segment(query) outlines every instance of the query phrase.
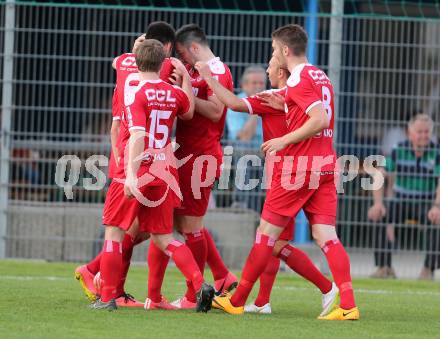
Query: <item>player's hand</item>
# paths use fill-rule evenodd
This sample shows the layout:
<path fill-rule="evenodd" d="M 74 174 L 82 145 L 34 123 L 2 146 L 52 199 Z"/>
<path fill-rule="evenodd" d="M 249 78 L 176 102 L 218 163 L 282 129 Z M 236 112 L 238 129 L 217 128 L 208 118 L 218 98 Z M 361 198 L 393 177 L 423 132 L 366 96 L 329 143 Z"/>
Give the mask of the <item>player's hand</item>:
<path fill-rule="evenodd" d="M 271 92 L 262 92 L 256 95 L 264 101 L 262 105 L 270 107 L 275 109 L 278 110 L 284 111 L 285 100 L 284 96 L 280 95 L 279 93 Z"/>
<path fill-rule="evenodd" d="M 440 208 L 437 206 L 432 206 L 428 213 L 428 219 L 430 220 L 432 224 L 436 225 L 440 224 Z"/>
<path fill-rule="evenodd" d="M 386 214 L 386 209 L 383 203 L 375 203 L 368 211 L 368 219 L 370 219 L 372 221 L 377 222 L 381 221 Z"/>
<path fill-rule="evenodd" d="M 137 183 L 138 185 L 137 178 L 135 178 L 127 177 L 124 184 L 124 193 L 126 197 L 130 199 L 134 197 L 134 194 L 137 190 Z"/>
<path fill-rule="evenodd" d="M 188 71 L 184 65 L 179 59 L 175 58 L 171 58 L 171 62 L 174 68 L 172 75 L 169 79 L 171 83 L 175 85 L 180 86 L 182 85 L 183 79 L 185 77 L 189 77 Z"/>
<path fill-rule="evenodd" d="M 206 79 L 212 76 L 211 71 L 209 65 L 205 62 L 200 62 L 200 61 L 196 63 L 194 67 L 198 72 L 202 78 Z"/>
<path fill-rule="evenodd" d="M 146 39 L 146 35 L 144 34 L 142 34 L 142 35 L 138 37 L 135 41 L 133 45 L 132 52 L 135 53 L 136 51 L 136 50 L 141 43 Z"/>
<path fill-rule="evenodd" d="M 174 68 L 174 71 L 178 74 L 183 77 L 183 76 L 187 75 L 189 76 L 188 72 L 185 66 L 182 62 L 182 61 L 176 58 L 172 57 L 171 60 L 171 62 Z"/>
<path fill-rule="evenodd" d="M 262 144 L 261 149 L 264 153 L 271 155 L 273 155 L 278 151 L 284 149 L 287 145 L 283 137 L 279 137 L 281 138 L 275 138 L 267 141 Z"/>
<path fill-rule="evenodd" d="M 183 80 L 182 76 L 180 76 L 176 71 L 172 71 L 174 72 L 170 75 L 172 76 L 168 78 L 169 80 L 173 85 L 181 87 L 182 85 Z"/>

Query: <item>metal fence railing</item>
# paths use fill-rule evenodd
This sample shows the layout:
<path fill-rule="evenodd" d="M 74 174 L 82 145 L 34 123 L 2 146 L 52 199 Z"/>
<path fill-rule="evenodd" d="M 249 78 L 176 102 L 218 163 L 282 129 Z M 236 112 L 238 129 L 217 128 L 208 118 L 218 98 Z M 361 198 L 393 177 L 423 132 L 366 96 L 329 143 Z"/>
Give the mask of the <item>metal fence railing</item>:
<path fill-rule="evenodd" d="M 177 28 L 186 23 L 196 22 L 206 31 L 213 50 L 230 66 L 237 88 L 239 78 L 245 67 L 252 64 L 265 66 L 271 54 L 271 33 L 275 28 L 291 22 L 309 26 L 312 16 L 304 13 L 243 11 L 210 9 L 164 8 L 30 3 L 9 1 L 0 3 L 0 63 L 2 112 L 1 197 L 4 228 L 3 255 L 10 257 L 35 257 L 56 260 L 86 260 L 92 255 L 94 242 L 99 236 L 100 212 L 106 191 L 88 191 L 83 188 L 82 179 L 89 177 L 83 162 L 92 154 L 108 155 L 111 99 L 115 78 L 111 66 L 112 58 L 129 49 L 134 38 L 145 30 L 148 23 L 155 20 L 166 20 Z M 335 144 L 339 155 L 354 154 L 360 158 L 360 177 L 345 184 L 345 193 L 339 197 L 338 230 L 353 259 L 354 275 L 368 275 L 374 268 L 373 252 L 381 249 L 387 222 L 370 222 L 366 214 L 372 203 L 372 194 L 361 189 L 360 180 L 368 176 L 361 161 L 370 154 L 390 154 L 392 145 L 405 136 L 406 121 L 413 111 L 421 110 L 434 119 L 434 137 L 440 135 L 440 70 L 440 21 L 435 19 L 379 17 L 332 14 L 328 11 L 313 18 L 317 34 L 310 37 L 315 51 L 310 59 L 328 73 L 335 84 L 338 106 Z M 252 239 L 260 207 L 264 200 L 265 191 L 237 192 L 231 187 L 225 190 L 215 190 L 207 222 L 232 266 L 240 266 Z M 425 251 L 440 254 L 440 248 L 428 246 L 428 228 L 420 225 L 422 221 L 409 218 L 398 223 L 395 241 L 384 250 L 394 254 L 398 276 L 415 277 L 421 267 Z M 69 202 L 54 181 L 57 160 L 64 154 L 76 155 L 82 160 L 82 171 L 78 182 L 74 187 L 74 200 Z M 316 260 L 320 260 L 319 251 L 308 245 L 308 237 L 297 233 Z M 231 208 L 237 194 L 250 205 Z M 307 228 L 306 221 L 301 217 L 296 224 L 299 231 Z M 7 101 L 4 95 L 9 83 L 13 93 Z M 243 153 L 258 153 L 257 149 L 246 149 L 243 145 Z M 9 67 L 13 70 L 10 80 L 4 72 Z M 12 29 L 7 28 L 12 16 L 14 21 Z M 340 28 L 340 38 L 334 28 Z M 234 233 L 241 236 L 225 236 Z M 260 176 L 258 171 L 251 175 Z"/>

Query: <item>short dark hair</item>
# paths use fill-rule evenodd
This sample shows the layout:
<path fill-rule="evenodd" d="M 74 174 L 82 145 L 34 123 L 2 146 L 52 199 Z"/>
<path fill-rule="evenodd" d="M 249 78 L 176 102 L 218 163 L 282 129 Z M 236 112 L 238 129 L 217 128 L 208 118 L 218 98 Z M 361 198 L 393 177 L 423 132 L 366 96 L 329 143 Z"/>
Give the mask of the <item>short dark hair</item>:
<path fill-rule="evenodd" d="M 169 43 L 174 44 L 175 38 L 175 28 L 168 23 L 163 21 L 156 21 L 149 24 L 146 31 L 146 39 L 154 39 L 159 41 L 163 44 L 165 44 Z"/>
<path fill-rule="evenodd" d="M 187 24 L 178 29 L 176 33 L 176 43 L 179 43 L 184 45 L 187 46 L 192 42 L 196 42 L 203 45 L 208 45 L 208 41 L 204 32 L 201 27 L 196 24 Z"/>
<path fill-rule="evenodd" d="M 290 24 L 284 26 L 277 29 L 272 33 L 272 37 L 274 40 L 278 40 L 284 44 L 288 46 L 288 47 L 295 56 L 301 56 L 305 55 L 307 48 L 308 39 L 306 31 L 301 26 L 294 24 Z"/>
<path fill-rule="evenodd" d="M 163 45 L 160 41 L 153 39 L 146 39 L 141 43 L 136 50 L 135 54 L 135 58 L 139 71 L 144 72 L 159 72 L 161 68 L 163 62 L 165 58 L 165 54 L 164 50 Z"/>

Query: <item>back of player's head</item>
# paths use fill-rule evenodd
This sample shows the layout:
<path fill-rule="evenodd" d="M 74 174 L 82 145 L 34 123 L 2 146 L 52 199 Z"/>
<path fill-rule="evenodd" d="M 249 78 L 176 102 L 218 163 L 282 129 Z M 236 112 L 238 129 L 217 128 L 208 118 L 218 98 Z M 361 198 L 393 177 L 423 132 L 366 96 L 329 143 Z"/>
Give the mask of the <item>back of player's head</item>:
<path fill-rule="evenodd" d="M 165 58 L 165 54 L 164 50 L 163 45 L 160 41 L 153 39 L 147 39 L 140 43 L 135 53 L 135 58 L 139 71 L 144 72 L 159 72 L 163 62 Z"/>
<path fill-rule="evenodd" d="M 176 42 L 185 46 L 189 46 L 193 41 L 202 45 L 208 45 L 208 41 L 204 32 L 197 24 L 189 24 L 183 26 L 177 30 L 176 35 Z"/>
<path fill-rule="evenodd" d="M 305 55 L 307 48 L 308 39 L 306 31 L 300 26 L 295 24 L 290 24 L 281 27 L 275 30 L 272 34 L 272 38 L 279 41 L 288 47 L 295 56 L 301 56 Z"/>
<path fill-rule="evenodd" d="M 159 41 L 164 45 L 168 43 L 174 44 L 175 38 L 175 29 L 171 25 L 166 22 L 162 21 L 156 21 L 151 23 L 150 23 L 147 28 L 146 35 L 146 39 L 155 39 Z"/>

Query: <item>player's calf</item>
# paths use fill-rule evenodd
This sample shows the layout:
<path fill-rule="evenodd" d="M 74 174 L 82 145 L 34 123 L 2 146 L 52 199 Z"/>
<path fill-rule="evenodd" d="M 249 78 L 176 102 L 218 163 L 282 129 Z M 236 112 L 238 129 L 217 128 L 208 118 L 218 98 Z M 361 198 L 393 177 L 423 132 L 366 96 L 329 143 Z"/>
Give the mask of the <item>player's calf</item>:
<path fill-rule="evenodd" d="M 212 301 L 215 292 L 213 287 L 205 283 L 204 279 L 191 252 L 187 246 L 179 241 L 175 240 L 172 234 L 152 234 L 152 239 L 156 246 L 162 250 L 173 259 L 177 267 L 189 282 L 190 280 L 196 293 L 197 298 L 196 307 L 197 312 L 206 312 L 210 310 Z"/>
<path fill-rule="evenodd" d="M 318 245 L 320 245 L 323 252 L 326 257 L 328 264 L 340 293 L 340 308 L 344 310 L 350 310 L 356 307 L 350 271 L 350 259 L 345 249 L 339 240 L 336 233 L 335 227 L 331 225 L 317 224 L 312 224 L 312 234 Z"/>

